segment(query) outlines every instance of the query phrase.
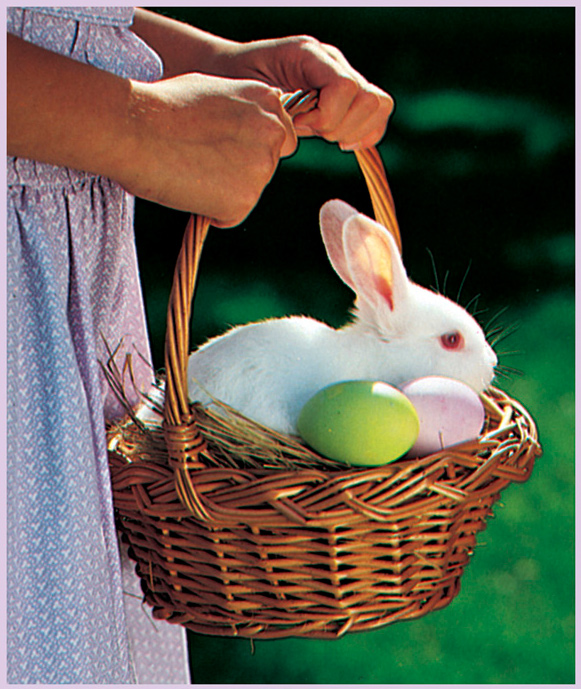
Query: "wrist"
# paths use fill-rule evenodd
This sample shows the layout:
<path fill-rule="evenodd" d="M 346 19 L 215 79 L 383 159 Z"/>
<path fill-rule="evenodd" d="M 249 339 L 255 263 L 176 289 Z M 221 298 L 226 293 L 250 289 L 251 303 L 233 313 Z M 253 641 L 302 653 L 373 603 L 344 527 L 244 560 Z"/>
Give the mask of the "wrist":
<path fill-rule="evenodd" d="M 156 155 L 152 147 L 163 139 L 164 104 L 155 94 L 153 84 L 127 79 L 128 90 L 123 112 L 119 119 L 118 140 L 108 159 L 107 164 L 109 168 L 108 176 L 119 183 L 132 194 L 146 198 L 151 196 L 150 190 L 144 185 L 144 180 L 151 177 L 150 171 L 156 160 Z"/>

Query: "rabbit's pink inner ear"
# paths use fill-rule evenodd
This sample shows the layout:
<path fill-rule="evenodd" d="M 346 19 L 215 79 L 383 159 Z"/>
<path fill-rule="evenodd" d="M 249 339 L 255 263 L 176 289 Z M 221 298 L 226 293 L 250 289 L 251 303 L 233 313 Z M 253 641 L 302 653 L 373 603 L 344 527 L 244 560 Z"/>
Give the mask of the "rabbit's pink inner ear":
<path fill-rule="evenodd" d="M 375 286 L 377 294 L 387 303 L 391 311 L 395 310 L 394 309 L 393 291 L 392 284 L 388 281 L 386 277 L 382 276 L 377 276 L 375 282 Z"/>
<path fill-rule="evenodd" d="M 378 306 L 381 302 L 386 303 L 392 312 L 394 308 L 394 301 L 392 253 L 393 248 L 385 238 L 385 229 L 376 231 L 373 222 L 354 218 L 347 225 L 344 237 L 348 267 L 356 286 L 356 292 L 370 304 Z"/>
<path fill-rule="evenodd" d="M 393 272 L 390 252 L 386 250 L 385 242 L 375 234 L 371 234 L 366 236 L 363 241 L 368 258 L 368 268 L 370 277 L 373 281 L 373 286 L 376 297 L 386 302 L 392 312 L 394 308 L 393 283 Z"/>

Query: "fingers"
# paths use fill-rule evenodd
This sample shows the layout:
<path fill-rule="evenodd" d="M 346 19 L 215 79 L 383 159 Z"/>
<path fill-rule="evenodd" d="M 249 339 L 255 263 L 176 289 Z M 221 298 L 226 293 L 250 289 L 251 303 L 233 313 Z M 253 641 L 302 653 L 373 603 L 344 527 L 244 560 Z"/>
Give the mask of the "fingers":
<path fill-rule="evenodd" d="M 281 101 L 282 93 L 280 89 L 255 80 L 228 80 L 220 79 L 216 82 L 224 85 L 224 94 L 230 94 L 233 102 L 241 108 L 245 106 L 253 109 L 254 120 L 245 118 L 244 125 L 249 131 L 250 136 L 260 143 L 264 143 L 272 150 L 277 162 L 280 157 L 286 157 L 291 155 L 295 152 L 298 143 L 297 136 L 293 121 L 284 108 Z M 239 114 L 240 125 L 242 120 Z"/>
<path fill-rule="evenodd" d="M 353 80 L 337 79 L 332 81 L 320 90 L 317 108 L 312 112 L 297 116 L 294 121 L 296 131 L 299 136 L 319 136 L 329 141 L 338 143 L 343 150 L 353 150 L 377 144 L 384 136 L 389 118 L 393 110 L 394 102 L 390 96 L 373 85 Z"/>
<path fill-rule="evenodd" d="M 273 150 L 278 150 L 276 158 L 287 157 L 293 154 L 296 150 L 298 143 L 297 133 L 292 119 L 284 108 L 281 101 L 282 93 L 279 89 L 275 89 L 269 88 L 268 93 L 262 98 L 257 98 L 257 102 L 265 113 L 270 112 L 273 117 L 272 122 L 273 126 L 279 130 L 280 145 L 273 142 L 272 146 Z M 262 135 L 260 131 L 256 135 L 258 136 Z M 265 86 L 260 84 L 261 89 Z"/>
<path fill-rule="evenodd" d="M 283 39 L 260 42 L 258 51 L 262 56 L 259 73 L 272 84 L 279 85 L 287 90 L 302 89 L 313 89 L 319 91 L 318 106 L 311 112 L 298 115 L 293 119 L 298 136 L 318 136 L 337 143 L 346 151 L 373 145 L 379 142 L 385 133 L 388 121 L 394 107 L 394 102 L 391 96 L 381 89 L 370 83 L 350 65 L 341 52 L 333 46 L 324 44 L 309 36 L 296 36 Z"/>
<path fill-rule="evenodd" d="M 292 155 L 296 150 L 298 143 L 298 136 L 292 120 L 286 111 L 282 110 L 280 120 L 285 130 L 285 137 L 283 143 L 280 148 L 280 157 L 287 157 Z"/>

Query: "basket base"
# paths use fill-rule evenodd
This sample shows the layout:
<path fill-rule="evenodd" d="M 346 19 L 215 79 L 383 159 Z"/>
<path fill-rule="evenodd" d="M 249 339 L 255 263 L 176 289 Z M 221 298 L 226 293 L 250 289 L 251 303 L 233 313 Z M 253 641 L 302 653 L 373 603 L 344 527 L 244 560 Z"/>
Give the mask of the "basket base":
<path fill-rule="evenodd" d="M 405 538 L 379 526 L 370 531 L 364 524 L 358 529 L 311 530 L 293 526 L 273 534 L 272 530 L 243 527 L 221 530 L 208 528 L 190 519 L 165 519 L 152 548 L 147 523 L 124 520 L 123 525 L 130 538 L 129 556 L 135 561 L 145 601 L 152 607 L 155 618 L 181 625 L 197 633 L 216 636 L 267 639 L 294 637 L 325 639 L 339 638 L 348 632 L 368 631 L 400 621 L 415 619 L 448 605 L 460 591 L 460 578 L 470 559 L 477 532 L 485 528 L 484 516 L 490 512 L 488 506 L 473 509 L 468 535 L 465 516 L 460 512 L 451 528 L 442 515 L 427 539 L 424 524 L 418 524 L 415 533 L 408 527 Z M 419 551 L 415 539 L 424 540 L 423 552 Z M 159 544 L 166 545 L 161 558 Z"/>
<path fill-rule="evenodd" d="M 460 591 L 460 577 L 456 577 L 450 585 L 438 591 L 424 601 L 410 603 L 401 608 L 375 615 L 369 613 L 338 617 L 333 620 L 297 620 L 285 625 L 278 620 L 274 620 L 274 624 L 233 621 L 231 616 L 223 620 L 218 619 L 211 625 L 204 619 L 197 621 L 193 615 L 177 613 L 171 609 L 154 606 L 152 612 L 153 617 L 174 624 L 178 624 L 197 634 L 232 638 L 236 637 L 260 640 L 270 640 L 294 637 L 324 640 L 338 639 L 348 633 L 371 631 L 401 621 L 409 621 L 421 618 L 431 612 L 448 606 Z M 148 599 L 148 592 L 144 591 L 145 598 Z"/>

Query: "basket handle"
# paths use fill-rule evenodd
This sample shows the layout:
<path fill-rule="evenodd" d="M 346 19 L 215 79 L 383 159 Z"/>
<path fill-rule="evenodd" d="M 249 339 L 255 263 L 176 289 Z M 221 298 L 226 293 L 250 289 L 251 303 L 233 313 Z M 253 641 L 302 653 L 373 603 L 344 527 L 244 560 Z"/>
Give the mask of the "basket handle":
<path fill-rule="evenodd" d="M 165 361 L 166 379 L 163 428 L 170 464 L 174 467 L 176 488 L 183 505 L 199 519 L 207 521 L 210 517 L 191 480 L 189 470 L 202 467 L 198 454 L 204 450 L 205 443 L 195 424 L 195 417 L 190 408 L 187 389 L 187 368 L 189 353 L 189 330 L 194 292 L 202 249 L 210 224 L 209 219 L 193 214 L 188 222 L 175 269 L 168 307 L 165 346 Z M 393 200 L 382 161 L 375 147 L 354 152 L 366 181 L 376 219 L 392 233 L 401 253 L 401 240 Z M 282 104 L 291 116 L 311 110 L 317 102 L 318 94 L 313 91 L 300 91 L 282 96 Z"/>

